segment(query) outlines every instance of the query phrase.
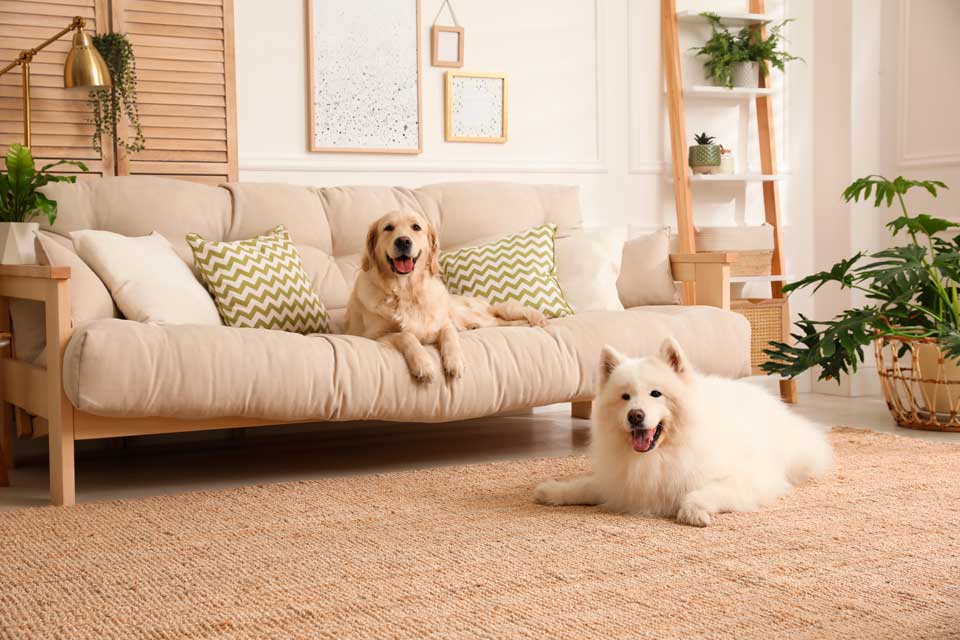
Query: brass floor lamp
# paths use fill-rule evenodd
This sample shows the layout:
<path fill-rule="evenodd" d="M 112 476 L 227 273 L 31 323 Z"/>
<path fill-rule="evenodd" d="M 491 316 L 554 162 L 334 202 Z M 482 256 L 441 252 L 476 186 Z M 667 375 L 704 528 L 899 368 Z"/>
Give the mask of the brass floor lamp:
<path fill-rule="evenodd" d="M 64 88 L 95 88 L 111 86 L 111 79 L 106 63 L 93 45 L 92 39 L 84 30 L 85 20 L 80 16 L 73 18 L 70 25 L 34 48 L 22 51 L 16 59 L 0 70 L 0 77 L 17 66 L 22 66 L 24 137 L 24 145 L 29 148 L 32 142 L 30 104 L 30 64 L 37 53 L 70 32 L 75 31 L 72 45 L 64 65 Z"/>

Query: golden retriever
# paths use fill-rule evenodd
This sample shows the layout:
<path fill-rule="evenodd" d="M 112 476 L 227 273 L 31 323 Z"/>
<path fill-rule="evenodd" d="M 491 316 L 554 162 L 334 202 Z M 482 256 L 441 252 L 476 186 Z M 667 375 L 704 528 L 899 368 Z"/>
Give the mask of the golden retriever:
<path fill-rule="evenodd" d="M 430 382 L 436 377 L 435 364 L 424 346 L 434 344 L 438 347 L 443 371 L 448 378 L 461 378 L 465 369 L 458 332 L 483 327 L 525 324 L 544 327 L 547 319 L 541 312 L 513 301 L 491 304 L 477 298 L 449 294 L 440 278 L 438 234 L 428 220 L 416 213 L 390 212 L 372 224 L 368 231 L 361 269 L 347 306 L 346 333 L 378 340 L 395 348 L 402 354 L 413 377 L 419 382 Z"/>

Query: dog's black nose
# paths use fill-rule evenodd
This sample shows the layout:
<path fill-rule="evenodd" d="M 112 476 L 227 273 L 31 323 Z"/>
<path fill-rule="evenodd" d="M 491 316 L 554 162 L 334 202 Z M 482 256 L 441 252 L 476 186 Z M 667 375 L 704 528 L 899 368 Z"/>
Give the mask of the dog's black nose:
<path fill-rule="evenodd" d="M 407 252 L 411 249 L 412 245 L 412 240 L 408 237 L 402 236 L 395 239 L 394 244 L 396 249 L 402 252 Z"/>
<path fill-rule="evenodd" d="M 637 427 L 642 425 L 644 421 L 645 415 L 644 411 L 637 409 L 633 409 L 628 412 L 628 416 L 627 416 L 629 424 L 634 427 Z"/>

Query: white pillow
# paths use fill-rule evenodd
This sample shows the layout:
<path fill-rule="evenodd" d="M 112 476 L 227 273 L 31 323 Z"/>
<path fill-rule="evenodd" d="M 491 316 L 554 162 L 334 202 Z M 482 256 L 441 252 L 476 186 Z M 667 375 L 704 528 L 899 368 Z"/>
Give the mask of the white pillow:
<path fill-rule="evenodd" d="M 567 232 L 555 240 L 558 279 L 564 298 L 576 313 L 598 310 L 623 310 L 617 287 L 617 280 L 620 272 L 623 248 L 626 234 L 624 229 L 581 229 Z"/>
<path fill-rule="evenodd" d="M 222 325 L 221 320 L 213 299 L 164 237 L 158 233 L 140 237 L 129 237 L 106 231 L 84 230 L 70 233 L 77 254 L 97 274 L 107 287 L 117 305 L 126 318 L 134 321 L 172 324 Z"/>

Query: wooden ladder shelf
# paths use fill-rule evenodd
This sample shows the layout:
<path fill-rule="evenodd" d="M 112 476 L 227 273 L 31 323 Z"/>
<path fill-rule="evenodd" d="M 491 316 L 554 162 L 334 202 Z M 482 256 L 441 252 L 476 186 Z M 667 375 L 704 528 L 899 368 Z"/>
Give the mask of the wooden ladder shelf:
<path fill-rule="evenodd" d="M 661 0 L 661 39 L 669 117 L 672 169 L 680 250 L 684 252 L 696 252 L 692 205 L 691 178 L 686 160 L 687 142 L 685 115 L 685 106 L 676 0 Z M 771 300 L 784 298 L 782 287 L 785 273 L 785 258 L 783 250 L 783 236 L 777 180 L 781 178 L 777 173 L 777 166 L 772 98 L 768 74 L 761 74 L 759 89 L 752 91 L 756 105 L 758 140 L 765 218 L 773 230 L 773 249 L 770 272 Z M 764 0 L 749 0 L 749 13 L 740 16 L 722 15 L 723 19 L 752 25 L 766 37 Z M 795 380 L 780 380 L 780 393 L 785 402 L 793 403 L 797 401 Z M 789 340 L 789 310 L 784 299 L 779 339 Z M 685 303 L 696 303 L 696 293 L 691 283 L 686 283 L 683 293 Z M 684 12 L 683 19 L 697 19 L 696 15 Z M 754 373 L 760 373 L 753 355 Z M 701 92 L 714 92 L 713 88 L 702 88 Z M 755 343 L 751 350 L 759 350 Z M 734 264 L 733 273 L 738 273 Z"/>

